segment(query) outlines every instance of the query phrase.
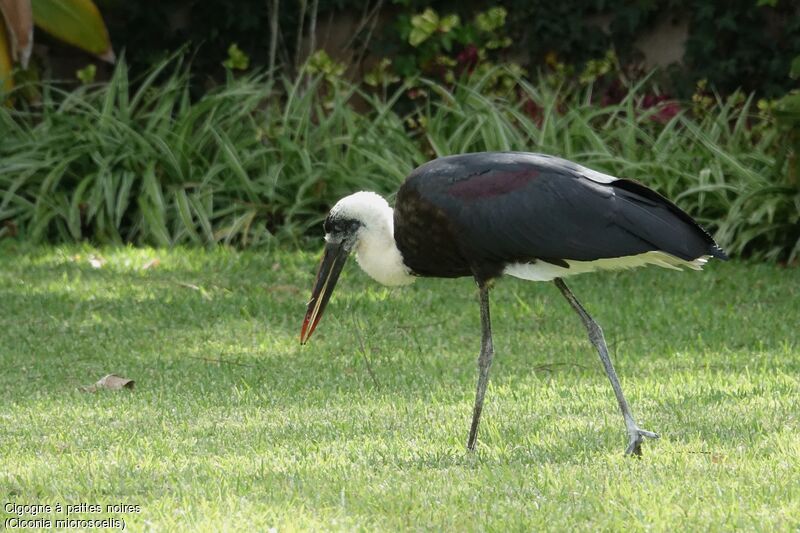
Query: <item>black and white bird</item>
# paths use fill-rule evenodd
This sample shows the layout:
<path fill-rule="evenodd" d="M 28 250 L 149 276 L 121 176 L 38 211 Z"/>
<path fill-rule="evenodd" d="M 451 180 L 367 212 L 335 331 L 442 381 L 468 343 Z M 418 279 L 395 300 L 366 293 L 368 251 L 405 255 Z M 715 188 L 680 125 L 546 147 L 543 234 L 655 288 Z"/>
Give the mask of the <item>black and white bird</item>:
<path fill-rule="evenodd" d="M 350 251 L 355 251 L 359 266 L 377 282 L 393 286 L 410 284 L 418 276 L 451 278 L 471 275 L 478 285 L 482 331 L 477 390 L 467 448 L 474 451 L 493 352 L 489 307 L 490 282 L 503 274 L 534 281 L 553 281 L 584 323 L 615 393 L 629 435 L 626 453 L 640 455 L 643 437 L 658 438 L 657 434 L 640 428 L 633 417 L 611 362 L 601 329 L 562 280 L 569 276 L 598 270 L 631 268 L 650 264 L 673 269 L 699 269 L 712 257 L 727 259 L 726 254 L 697 222 L 665 197 L 637 182 L 604 174 L 554 156 L 517 152 L 484 152 L 442 157 L 416 168 L 399 188 L 394 211 L 383 197 L 371 192 L 357 192 L 338 201 L 324 221 L 325 247 L 299 338 L 305 345 L 319 322 Z"/>

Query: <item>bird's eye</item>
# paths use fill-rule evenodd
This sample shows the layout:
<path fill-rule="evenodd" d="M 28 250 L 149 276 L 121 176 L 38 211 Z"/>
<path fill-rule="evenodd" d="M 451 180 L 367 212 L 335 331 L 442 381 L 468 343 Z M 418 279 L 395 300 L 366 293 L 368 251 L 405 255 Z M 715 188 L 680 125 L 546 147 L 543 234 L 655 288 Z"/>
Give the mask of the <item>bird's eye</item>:
<path fill-rule="evenodd" d="M 351 234 L 356 232 L 361 225 L 360 221 L 349 219 L 344 220 L 339 220 L 333 221 L 330 225 L 330 231 L 334 233 L 345 234 Z"/>

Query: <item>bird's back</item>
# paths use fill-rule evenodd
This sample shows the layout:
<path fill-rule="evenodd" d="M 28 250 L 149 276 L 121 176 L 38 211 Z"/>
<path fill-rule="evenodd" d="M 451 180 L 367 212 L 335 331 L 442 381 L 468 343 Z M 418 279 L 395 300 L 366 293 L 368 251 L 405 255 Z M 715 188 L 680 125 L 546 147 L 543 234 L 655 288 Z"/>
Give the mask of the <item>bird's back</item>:
<path fill-rule="evenodd" d="M 439 158 L 416 168 L 398 191 L 394 217 L 395 239 L 406 264 L 418 274 L 445 277 L 472 275 L 486 279 L 500 275 L 508 265 L 542 262 L 568 272 L 572 264 L 574 274 L 582 263 L 600 262 L 658 252 L 688 263 L 705 256 L 726 257 L 707 232 L 687 214 L 661 195 L 639 183 L 606 175 L 562 159 L 544 155 L 516 152 L 485 152 Z"/>

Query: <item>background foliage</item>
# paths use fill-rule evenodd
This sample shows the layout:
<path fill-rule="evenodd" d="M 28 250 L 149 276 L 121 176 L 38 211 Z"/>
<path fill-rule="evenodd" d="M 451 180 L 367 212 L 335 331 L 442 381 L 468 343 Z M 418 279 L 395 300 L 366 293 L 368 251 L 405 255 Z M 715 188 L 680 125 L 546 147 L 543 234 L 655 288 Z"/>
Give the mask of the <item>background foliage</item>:
<path fill-rule="evenodd" d="M 317 235 L 320 219 L 336 199 L 359 188 L 390 194 L 416 165 L 439 155 L 484 150 L 522 150 L 554 153 L 610 173 L 642 181 L 672 198 L 715 232 L 731 253 L 786 260 L 800 253 L 800 187 L 781 148 L 784 131 L 774 126 L 772 116 L 758 111 L 752 97 L 699 97 L 697 110 L 664 113 L 671 101 L 648 105 L 647 79 L 626 88 L 620 101 L 599 106 L 592 100 L 596 84 L 566 85 L 545 76 L 533 84 L 507 71 L 502 75 L 516 80 L 511 90 L 497 90 L 495 70 L 452 84 L 421 80 L 385 95 L 369 92 L 332 73 L 271 82 L 259 75 L 231 76 L 225 84 L 192 101 L 188 72 L 181 64 L 164 63 L 133 86 L 122 63 L 111 82 L 67 92 L 47 84 L 41 106 L 0 110 L 0 125 L 7 133 L 0 140 L 0 218 L 3 234 L 23 233 L 34 240 L 120 242 L 162 245 L 222 242 L 250 246 Z M 396 102 L 421 86 L 428 97 L 415 99 L 410 111 L 399 111 Z"/>
<path fill-rule="evenodd" d="M 581 65 L 615 48 L 623 64 L 635 64 L 641 58 L 631 43 L 658 24 L 687 20 L 690 27 L 682 67 L 671 68 L 667 78 L 673 91 L 682 96 L 690 96 L 697 80 L 707 79 L 713 88 L 726 94 L 738 89 L 774 97 L 797 85 L 786 77 L 792 59 L 800 54 L 800 4 L 790 0 L 668 0 L 664 2 L 616 0 L 564 0 L 556 3 L 542 0 L 500 0 L 490 5 L 507 10 L 506 30 L 511 38 L 506 55 L 521 60 L 522 66 L 533 72 L 542 66 L 549 55 L 566 64 Z M 98 1 L 109 24 L 115 47 L 126 50 L 134 70 L 144 69 L 189 41 L 197 52 L 194 62 L 199 81 L 222 76 L 219 64 L 225 59 L 228 46 L 235 41 L 252 59 L 254 66 L 267 66 L 270 33 L 270 2 L 259 0 L 221 1 L 165 0 L 156 3 L 124 2 L 120 0 Z M 346 0 L 318 0 L 318 24 L 346 13 L 353 18 L 366 17 L 376 8 L 381 21 L 379 31 L 365 23 L 347 44 L 354 48 L 366 43 L 375 57 L 394 57 L 407 47 L 406 21 L 430 8 L 444 17 L 456 15 L 466 22 L 489 7 L 485 3 L 444 0 L 404 0 L 365 2 Z M 281 61 L 291 70 L 295 68 L 298 22 L 302 11 L 310 17 L 310 2 L 281 2 L 279 11 Z M 462 48 L 468 44 L 464 36 L 457 37 Z M 428 51 L 423 46 L 418 52 L 423 57 Z M 398 68 L 407 75 L 408 65 Z"/>
<path fill-rule="evenodd" d="M 482 150 L 516 150 L 549 152 L 650 185 L 675 200 L 706 225 L 732 254 L 790 261 L 800 255 L 800 180 L 797 161 L 800 150 L 800 92 L 788 90 L 800 75 L 797 5 L 779 0 L 731 3 L 724 11 L 706 0 L 674 0 L 664 3 L 569 0 L 556 5 L 509 0 L 477 11 L 470 3 L 401 1 L 364 3 L 352 18 L 359 23 L 348 42 L 350 63 L 313 45 L 318 20 L 354 8 L 348 1 L 200 3 L 172 0 L 152 6 L 108 0 L 101 4 L 115 40 L 127 43 L 128 55 L 109 80 L 95 83 L 95 72 L 87 68 L 75 73 L 82 83 L 24 82 L 12 96 L 34 93 L 38 98 L 19 97 L 17 106 L 0 109 L 0 236 L 21 234 L 34 240 L 154 244 L 158 245 L 230 243 L 245 247 L 316 236 L 321 218 L 334 200 L 358 188 L 391 193 L 414 166 L 439 155 Z M 643 73 L 631 43 L 639 33 L 675 14 L 691 18 L 684 68 L 668 80 L 662 72 Z M 179 45 L 182 52 L 152 63 Z M 741 82 L 754 90 L 735 89 Z"/>

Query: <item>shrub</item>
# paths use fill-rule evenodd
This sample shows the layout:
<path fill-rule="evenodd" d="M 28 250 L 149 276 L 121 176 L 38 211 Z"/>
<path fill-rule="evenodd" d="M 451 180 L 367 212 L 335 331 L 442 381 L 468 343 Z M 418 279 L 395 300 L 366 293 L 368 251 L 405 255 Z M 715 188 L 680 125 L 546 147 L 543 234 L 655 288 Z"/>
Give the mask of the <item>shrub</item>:
<path fill-rule="evenodd" d="M 400 119 L 387 111 L 368 118 L 353 112 L 345 105 L 355 88 L 333 86 L 326 101 L 318 98 L 317 81 L 310 85 L 285 83 L 283 99 L 270 98 L 273 88 L 257 75 L 231 80 L 194 102 L 189 97 L 189 74 L 181 68 L 156 87 L 155 82 L 167 64 L 156 69 L 133 90 L 123 63 L 107 85 L 79 88 L 70 93 L 51 85 L 44 86 L 42 107 L 0 111 L 0 195 L 0 220 L 6 224 L 6 234 L 16 227 L 32 240 L 66 241 L 88 239 L 100 242 L 127 242 L 163 245 L 185 242 L 260 245 L 278 235 L 292 239 L 301 235 L 335 196 L 367 182 L 385 191 L 419 160 L 402 130 Z"/>
<path fill-rule="evenodd" d="M 279 2 L 271 0 L 241 0 L 234 2 L 219 0 L 162 0 L 158 2 L 127 2 L 119 0 L 96 0 L 108 22 L 115 48 L 124 50 L 138 73 L 187 43 L 194 60 L 196 92 L 201 92 L 209 79 L 224 79 L 225 72 L 220 66 L 230 45 L 235 42 L 252 60 L 253 67 L 267 67 L 270 55 L 272 22 L 280 29 L 278 61 L 291 76 L 308 51 L 310 26 L 319 29 L 316 43 L 324 45 L 328 31 L 322 29 L 327 21 L 356 21 L 354 35 L 338 47 L 338 57 L 364 58 L 368 49 L 375 58 L 407 56 L 410 19 L 433 8 L 442 20 L 457 14 L 465 27 L 478 12 L 503 7 L 508 14 L 501 32 L 512 38 L 507 55 L 525 63 L 521 65 L 534 73 L 551 56 L 563 63 L 579 66 L 615 47 L 624 65 L 633 64 L 639 61 L 633 42 L 659 24 L 685 20 L 689 27 L 682 65 L 675 65 L 671 76 L 681 97 L 688 97 L 696 81 L 704 78 L 726 95 L 738 88 L 772 98 L 795 86 L 784 77 L 792 58 L 800 54 L 800 3 L 792 0 L 669 0 L 664 2 L 609 0 L 501 0 L 490 4 L 449 0 L 402 0 L 362 2 L 351 0 L 302 0 L 298 2 Z M 413 57 L 405 57 L 396 69 L 404 73 L 424 66 L 431 47 L 421 46 Z M 279 4 L 277 21 L 273 21 L 270 7 Z M 470 46 L 462 63 L 468 63 L 474 51 Z M 472 43 L 481 49 L 480 35 Z M 469 44 L 461 33 L 462 47 Z"/>
<path fill-rule="evenodd" d="M 162 245 L 230 243 L 240 246 L 262 246 L 279 241 L 300 242 L 305 235 L 319 236 L 318 223 L 337 198 L 361 188 L 390 194 L 413 167 L 435 156 L 485 150 L 520 150 L 553 153 L 619 176 L 640 180 L 672 198 L 715 233 L 724 247 L 737 254 L 770 259 L 793 259 L 800 250 L 797 217 L 800 195 L 797 184 L 785 179 L 789 159 L 777 157 L 773 145 L 778 131 L 770 121 L 753 110 L 752 98 L 734 97 L 709 101 L 698 119 L 672 101 L 649 102 L 642 81 L 626 90 L 618 103 L 600 106 L 592 102 L 593 86 L 555 86 L 546 78 L 533 83 L 517 77 L 515 92 L 491 92 L 498 74 L 489 71 L 449 86 L 425 80 L 417 82 L 430 97 L 417 100 L 415 109 L 402 115 L 395 104 L 407 93 L 407 85 L 384 97 L 365 93 L 334 75 L 283 82 L 279 91 L 257 74 L 233 79 L 194 102 L 189 97 L 189 73 L 179 67 L 156 86 L 168 65 L 162 65 L 132 89 L 123 63 L 109 84 L 67 91 L 46 84 L 41 107 L 18 110 L 0 109 L 0 221 L 6 234 L 17 230 L 32 240 L 119 242 Z"/>

